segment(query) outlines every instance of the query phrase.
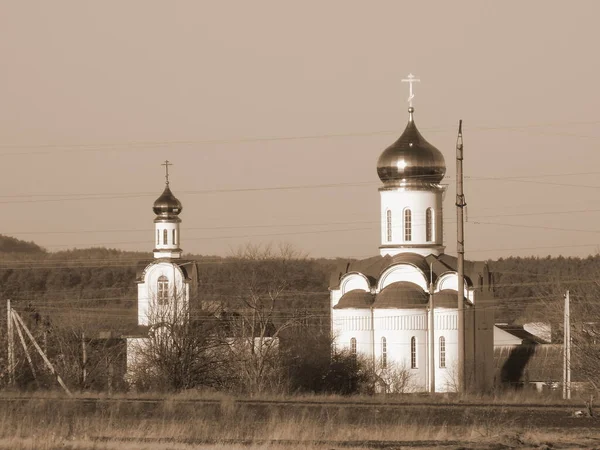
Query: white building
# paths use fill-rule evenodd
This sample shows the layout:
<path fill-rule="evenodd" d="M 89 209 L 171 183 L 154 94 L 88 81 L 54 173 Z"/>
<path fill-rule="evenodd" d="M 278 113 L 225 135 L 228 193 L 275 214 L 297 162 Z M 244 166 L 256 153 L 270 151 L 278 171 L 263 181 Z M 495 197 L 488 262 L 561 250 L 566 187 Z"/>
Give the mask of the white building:
<path fill-rule="evenodd" d="M 411 391 L 455 391 L 458 385 L 458 340 L 457 317 L 458 293 L 457 258 L 444 254 L 442 205 L 445 188 L 441 183 L 446 171 L 445 161 L 441 152 L 425 140 L 416 128 L 411 105 L 407 126 L 400 138 L 385 150 L 378 159 L 377 172 L 383 184 L 379 189 L 381 205 L 381 236 L 380 255 L 364 260 L 347 262 L 338 268 L 330 283 L 332 330 L 337 347 L 366 356 L 383 375 L 393 370 L 401 370 L 409 374 Z M 468 387 L 480 389 L 491 387 L 493 380 L 493 328 L 492 279 L 486 263 L 465 261 L 465 381 Z"/>
<path fill-rule="evenodd" d="M 148 333 L 166 323 L 171 323 L 200 305 L 197 304 L 198 284 L 197 261 L 182 259 L 180 226 L 181 222 L 179 215 L 182 211 L 182 204 L 172 193 L 169 186 L 168 165 L 167 161 L 166 185 L 163 192 L 153 205 L 153 211 L 156 216 L 154 220 L 154 260 L 140 263 L 137 276 L 138 292 L 137 317 L 138 333 L 127 337 L 127 362 L 129 371 L 135 363 L 139 347 L 147 340 Z"/>

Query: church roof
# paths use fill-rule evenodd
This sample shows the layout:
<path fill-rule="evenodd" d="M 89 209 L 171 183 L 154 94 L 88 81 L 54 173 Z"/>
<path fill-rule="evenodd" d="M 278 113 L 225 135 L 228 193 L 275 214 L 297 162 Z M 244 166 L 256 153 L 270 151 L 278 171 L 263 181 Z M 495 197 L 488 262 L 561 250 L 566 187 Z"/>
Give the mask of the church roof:
<path fill-rule="evenodd" d="M 370 292 L 366 292 L 359 289 L 355 290 L 352 290 L 346 293 L 341 297 L 339 301 L 334 307 L 334 309 L 355 308 L 368 308 L 372 306 L 374 296 Z"/>
<path fill-rule="evenodd" d="M 457 296 L 457 291 L 452 290 L 448 289 L 443 290 L 435 293 L 433 297 L 434 301 L 434 307 L 439 308 L 457 308 L 458 299 Z M 470 305 L 466 298 L 464 298 L 465 306 Z"/>
<path fill-rule="evenodd" d="M 190 260 L 168 259 L 162 259 L 145 260 L 137 262 L 136 273 L 136 282 L 144 282 L 144 274 L 147 268 L 151 265 L 165 262 L 177 265 L 182 271 L 186 282 L 198 277 L 197 264 L 197 260 Z"/>
<path fill-rule="evenodd" d="M 339 288 L 341 278 L 346 274 L 354 272 L 362 274 L 366 276 L 372 286 L 375 286 L 380 276 L 387 268 L 397 264 L 403 263 L 412 265 L 418 268 L 429 278 L 430 266 L 433 273 L 433 281 L 446 272 L 457 272 L 457 258 L 453 256 L 442 254 L 438 256 L 432 255 L 424 256 L 414 253 L 401 253 L 394 256 L 387 255 L 383 256 L 380 255 L 361 260 L 341 261 L 338 265 L 336 269 L 331 275 L 329 285 L 330 289 L 335 289 Z M 487 271 L 485 262 L 477 262 L 465 261 L 464 268 L 467 282 L 473 285 L 473 282 L 483 276 L 484 272 Z"/>
<path fill-rule="evenodd" d="M 402 135 L 380 155 L 377 166 L 377 174 L 386 187 L 415 187 L 437 185 L 442 181 L 446 171 L 445 161 L 441 152 L 427 141 L 419 132 L 413 119 L 414 108 L 409 107 L 409 121 Z"/>
<path fill-rule="evenodd" d="M 383 289 L 376 297 L 373 306 L 375 308 L 396 308 L 401 309 L 424 308 L 428 305 L 429 295 L 419 286 L 410 282 L 397 282 L 391 284 Z"/>

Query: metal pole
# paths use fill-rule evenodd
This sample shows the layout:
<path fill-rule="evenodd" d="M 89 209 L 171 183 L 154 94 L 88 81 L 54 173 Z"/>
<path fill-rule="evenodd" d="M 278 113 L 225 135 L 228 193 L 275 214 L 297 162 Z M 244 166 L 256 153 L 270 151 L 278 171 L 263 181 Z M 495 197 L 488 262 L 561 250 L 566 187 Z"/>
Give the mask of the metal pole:
<path fill-rule="evenodd" d="M 567 289 L 565 300 L 565 304 L 566 338 L 566 398 L 571 400 L 571 344 L 570 309 L 570 295 Z"/>
<path fill-rule="evenodd" d="M 435 312 L 434 305 L 434 293 L 433 276 L 432 263 L 430 263 L 430 272 L 429 295 L 429 318 L 428 327 L 429 349 L 429 359 L 428 363 L 429 369 L 429 380 L 430 384 L 429 389 L 430 393 L 435 393 L 435 320 L 434 316 Z"/>
<path fill-rule="evenodd" d="M 462 120 L 460 120 L 456 147 L 456 165 L 457 169 L 456 188 L 457 234 L 457 274 L 458 278 L 457 299 L 458 303 L 457 307 L 458 349 L 458 368 L 457 372 L 458 384 L 458 391 L 462 393 L 466 391 L 465 368 L 465 333 L 464 300 L 464 209 L 466 205 L 463 189 L 463 152 L 462 129 Z"/>

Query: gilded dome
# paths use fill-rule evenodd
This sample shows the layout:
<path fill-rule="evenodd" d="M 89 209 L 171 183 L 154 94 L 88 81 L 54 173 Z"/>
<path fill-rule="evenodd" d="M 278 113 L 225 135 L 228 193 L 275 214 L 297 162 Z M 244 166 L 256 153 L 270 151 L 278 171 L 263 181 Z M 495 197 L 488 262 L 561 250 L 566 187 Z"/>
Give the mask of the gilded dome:
<path fill-rule="evenodd" d="M 180 201 L 174 196 L 169 187 L 168 182 L 163 192 L 159 198 L 154 202 L 153 209 L 154 212 L 157 216 L 166 217 L 178 216 L 182 210 L 182 205 Z"/>
<path fill-rule="evenodd" d="M 385 185 L 391 187 L 419 187 L 439 184 L 445 175 L 446 169 L 444 157 L 438 149 L 425 140 L 416 127 L 413 117 L 414 108 L 410 107 L 408 124 L 399 139 L 383 151 L 378 160 L 377 169 L 378 176 Z"/>

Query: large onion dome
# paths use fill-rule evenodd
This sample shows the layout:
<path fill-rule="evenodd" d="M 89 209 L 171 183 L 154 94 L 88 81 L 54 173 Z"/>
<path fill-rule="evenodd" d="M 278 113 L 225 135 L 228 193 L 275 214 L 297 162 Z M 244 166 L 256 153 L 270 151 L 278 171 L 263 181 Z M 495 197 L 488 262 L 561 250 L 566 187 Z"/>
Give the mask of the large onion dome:
<path fill-rule="evenodd" d="M 377 174 L 386 187 L 424 187 L 439 184 L 445 175 L 446 169 L 444 157 L 438 149 L 425 140 L 416 127 L 413 117 L 414 108 L 410 106 L 408 124 L 399 139 L 391 145 L 380 155 L 377 166 Z"/>
<path fill-rule="evenodd" d="M 170 217 L 177 216 L 181 213 L 182 209 L 182 205 L 180 201 L 174 196 L 169 187 L 168 183 L 167 183 L 163 192 L 159 198 L 154 202 L 153 209 L 154 213 L 158 216 L 165 217 Z"/>

